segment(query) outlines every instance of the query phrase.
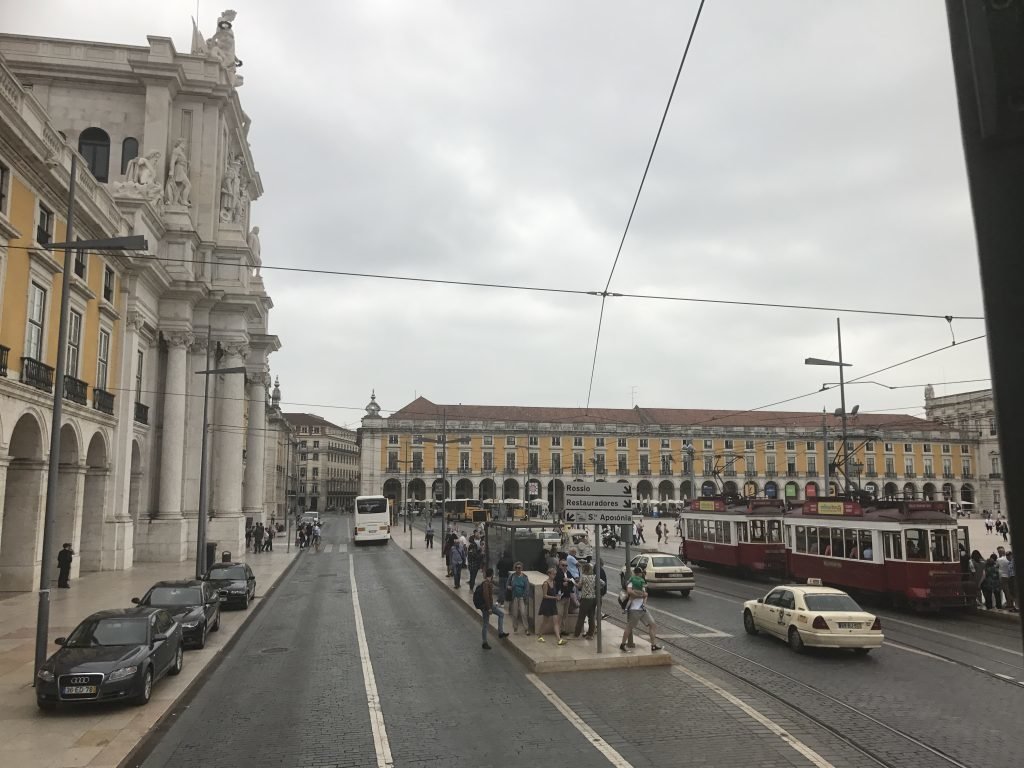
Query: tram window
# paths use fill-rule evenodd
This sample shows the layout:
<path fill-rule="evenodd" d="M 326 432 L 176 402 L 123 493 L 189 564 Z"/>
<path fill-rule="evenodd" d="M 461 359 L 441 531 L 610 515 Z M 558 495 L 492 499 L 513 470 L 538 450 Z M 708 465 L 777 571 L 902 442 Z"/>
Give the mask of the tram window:
<path fill-rule="evenodd" d="M 737 541 L 740 542 L 744 542 L 744 543 L 749 541 L 748 532 L 748 525 L 745 521 L 743 522 L 737 522 Z"/>
<path fill-rule="evenodd" d="M 831 528 L 831 540 L 828 548 L 824 554 L 836 557 L 844 557 L 844 531 L 840 528 Z"/>
<path fill-rule="evenodd" d="M 765 522 L 760 520 L 751 520 L 750 525 L 751 541 L 762 543 L 766 540 L 765 526 Z"/>
<path fill-rule="evenodd" d="M 909 529 L 905 532 L 906 542 L 906 551 L 908 560 L 928 560 L 928 545 L 926 531 L 919 529 Z"/>
<path fill-rule="evenodd" d="M 817 527 L 809 526 L 806 529 L 806 550 L 808 554 L 819 554 L 818 535 Z"/>
<path fill-rule="evenodd" d="M 731 524 L 727 521 L 722 524 L 723 532 L 723 543 L 727 544 L 731 544 Z"/>
<path fill-rule="evenodd" d="M 777 543 L 782 541 L 781 532 L 781 521 L 777 520 L 771 520 L 767 522 L 768 530 L 768 539 L 770 542 Z"/>
<path fill-rule="evenodd" d="M 859 559 L 859 549 L 857 535 L 857 530 L 846 531 L 845 544 L 845 557 L 853 559 Z"/>
<path fill-rule="evenodd" d="M 686 536 L 690 539 L 694 539 L 693 520 L 687 518 L 686 523 Z"/>
<path fill-rule="evenodd" d="M 931 530 L 931 546 L 932 560 L 936 562 L 951 562 L 953 559 L 949 532 L 944 530 Z"/>
<path fill-rule="evenodd" d="M 870 531 L 863 530 L 859 531 L 860 547 L 860 558 L 863 560 L 873 560 L 873 556 L 872 535 Z"/>
<path fill-rule="evenodd" d="M 795 551 L 802 553 L 807 553 L 807 542 L 806 529 L 802 526 L 793 526 L 795 529 Z"/>
<path fill-rule="evenodd" d="M 884 554 L 886 559 L 903 560 L 900 534 L 895 532 L 883 532 Z"/>

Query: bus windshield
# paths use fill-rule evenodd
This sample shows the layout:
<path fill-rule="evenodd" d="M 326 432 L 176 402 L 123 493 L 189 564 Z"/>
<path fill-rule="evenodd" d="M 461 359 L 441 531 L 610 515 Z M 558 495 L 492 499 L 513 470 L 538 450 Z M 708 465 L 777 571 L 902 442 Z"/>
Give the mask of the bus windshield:
<path fill-rule="evenodd" d="M 387 500 L 384 498 L 376 498 L 372 499 L 358 499 L 356 503 L 356 508 L 357 514 L 386 514 L 388 510 L 387 507 Z"/>

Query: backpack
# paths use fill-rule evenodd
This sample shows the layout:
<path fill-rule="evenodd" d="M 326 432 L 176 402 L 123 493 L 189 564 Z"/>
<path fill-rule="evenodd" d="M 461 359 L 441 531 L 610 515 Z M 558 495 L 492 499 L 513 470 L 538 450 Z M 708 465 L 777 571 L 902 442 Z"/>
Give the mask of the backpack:
<path fill-rule="evenodd" d="M 473 604 L 476 609 L 481 610 L 485 608 L 482 588 L 484 587 L 482 582 L 476 586 L 473 593 Z"/>

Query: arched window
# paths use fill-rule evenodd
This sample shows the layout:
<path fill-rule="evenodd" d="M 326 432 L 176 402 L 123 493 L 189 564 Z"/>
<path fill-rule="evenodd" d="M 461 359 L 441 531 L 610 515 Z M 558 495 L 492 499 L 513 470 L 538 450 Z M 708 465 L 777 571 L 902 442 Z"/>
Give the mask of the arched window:
<path fill-rule="evenodd" d="M 87 162 L 94 177 L 101 182 L 108 182 L 110 146 L 110 140 L 108 134 L 101 129 L 92 127 L 81 132 L 79 139 L 78 150 Z"/>
<path fill-rule="evenodd" d="M 138 157 L 138 151 L 139 147 L 137 139 L 130 137 L 126 137 L 122 142 L 121 165 L 120 170 L 122 176 L 125 175 L 129 162 Z"/>

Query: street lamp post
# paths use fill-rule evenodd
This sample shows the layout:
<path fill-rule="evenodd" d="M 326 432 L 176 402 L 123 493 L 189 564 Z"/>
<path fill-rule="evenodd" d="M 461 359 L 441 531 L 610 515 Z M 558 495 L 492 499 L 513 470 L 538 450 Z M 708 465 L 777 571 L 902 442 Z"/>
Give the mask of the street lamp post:
<path fill-rule="evenodd" d="M 845 395 L 844 367 L 850 367 L 850 364 L 843 361 L 840 318 L 836 318 L 839 360 L 835 361 L 811 357 L 805 358 L 805 365 L 831 366 L 838 367 L 841 402 L 841 407 L 837 413 L 841 417 L 842 431 L 842 459 L 844 486 L 844 494 L 849 494 L 850 490 L 849 476 L 846 465 L 848 458 L 847 447 L 848 425 L 848 418 Z M 856 406 L 854 412 L 858 411 Z"/>
<path fill-rule="evenodd" d="M 78 155 L 72 151 L 67 209 L 65 241 L 43 244 L 47 251 L 64 248 L 64 263 L 59 318 L 57 356 L 54 374 L 51 427 L 46 498 L 44 512 L 42 558 L 38 602 L 33 684 L 40 668 L 45 661 L 48 645 L 50 592 L 55 554 L 55 533 L 57 510 L 61 436 L 62 408 L 65 386 L 71 276 L 73 270 L 72 249 L 105 250 L 148 250 L 148 243 L 143 236 L 132 236 L 72 241 L 78 162 Z"/>
<path fill-rule="evenodd" d="M 690 479 L 691 483 L 691 501 L 697 497 L 696 486 L 694 463 L 695 451 L 691 442 L 687 442 L 684 447 L 685 452 L 687 453 Z"/>

